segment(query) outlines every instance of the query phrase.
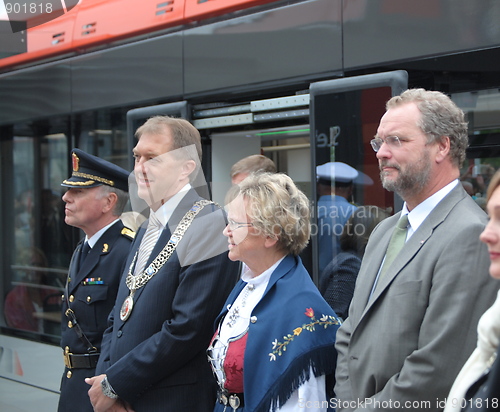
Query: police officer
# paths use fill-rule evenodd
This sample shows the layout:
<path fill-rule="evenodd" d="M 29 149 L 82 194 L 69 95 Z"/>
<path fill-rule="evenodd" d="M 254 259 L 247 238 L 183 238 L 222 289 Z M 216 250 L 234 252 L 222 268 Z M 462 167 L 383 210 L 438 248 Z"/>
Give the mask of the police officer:
<path fill-rule="evenodd" d="M 84 379 L 95 375 L 95 367 L 98 361 L 102 337 L 107 324 L 107 318 L 114 304 L 120 278 L 129 249 L 135 233 L 124 225 L 119 218 L 128 200 L 128 172 L 111 163 L 74 148 L 71 153 L 73 171 L 71 177 L 63 181 L 62 186 L 69 188 L 62 198 L 65 203 L 65 220 L 66 224 L 82 229 L 86 236 L 80 241 L 75 250 L 70 265 L 68 278 L 62 305 L 62 329 L 61 346 L 63 350 L 65 369 L 61 383 L 61 393 L 58 411 L 94 411 L 87 393 L 89 388 Z"/>
<path fill-rule="evenodd" d="M 318 209 L 317 213 L 318 221 L 319 272 L 321 277 L 322 272 L 335 256 L 341 251 L 340 246 L 340 238 L 344 225 L 357 208 L 354 204 L 350 203 L 352 198 L 354 184 L 359 175 L 358 171 L 347 164 L 340 162 L 329 162 L 316 167 L 317 177 Z"/>

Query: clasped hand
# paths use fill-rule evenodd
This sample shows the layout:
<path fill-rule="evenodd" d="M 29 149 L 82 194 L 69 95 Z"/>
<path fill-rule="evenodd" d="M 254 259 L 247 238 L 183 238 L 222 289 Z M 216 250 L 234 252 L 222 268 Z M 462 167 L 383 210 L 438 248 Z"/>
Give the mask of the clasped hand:
<path fill-rule="evenodd" d="M 88 392 L 89 398 L 95 412 L 134 412 L 129 403 L 124 401 L 119 398 L 115 399 L 108 397 L 102 392 L 101 381 L 106 377 L 105 373 L 91 378 L 86 378 L 85 382 L 91 386 Z"/>

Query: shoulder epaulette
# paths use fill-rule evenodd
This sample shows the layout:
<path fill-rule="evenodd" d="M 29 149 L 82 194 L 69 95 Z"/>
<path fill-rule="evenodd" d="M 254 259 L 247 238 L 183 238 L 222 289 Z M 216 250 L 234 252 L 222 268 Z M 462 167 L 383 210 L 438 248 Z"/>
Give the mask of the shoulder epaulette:
<path fill-rule="evenodd" d="M 131 229 L 127 227 L 124 227 L 121 232 L 121 234 L 133 240 L 136 234 L 136 232 Z"/>

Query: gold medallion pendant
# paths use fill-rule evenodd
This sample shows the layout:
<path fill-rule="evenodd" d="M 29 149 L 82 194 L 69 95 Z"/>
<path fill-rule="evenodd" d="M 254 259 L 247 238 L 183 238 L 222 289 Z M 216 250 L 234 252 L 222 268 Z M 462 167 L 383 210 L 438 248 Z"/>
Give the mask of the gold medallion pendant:
<path fill-rule="evenodd" d="M 132 311 L 134 303 L 133 298 L 133 297 L 129 295 L 124 301 L 121 307 L 120 312 L 120 318 L 123 322 L 127 320 L 129 317 Z"/>

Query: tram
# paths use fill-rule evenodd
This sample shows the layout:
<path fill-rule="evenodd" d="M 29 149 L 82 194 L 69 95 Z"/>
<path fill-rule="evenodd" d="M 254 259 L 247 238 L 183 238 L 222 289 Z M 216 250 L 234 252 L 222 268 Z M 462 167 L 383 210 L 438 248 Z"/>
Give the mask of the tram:
<path fill-rule="evenodd" d="M 4 1 L 0 31 L 0 410 L 55 410 L 63 365 L 59 341 L 60 301 L 71 254 L 82 232 L 65 225 L 61 183 L 70 173 L 69 151 L 75 146 L 131 170 L 135 128 L 151 115 L 166 114 L 187 118 L 201 131 L 204 155 L 202 166 L 212 199 L 222 204 L 230 182 L 229 171 L 232 164 L 246 155 L 260 153 L 273 159 L 280 172 L 288 173 L 312 201 L 313 236 L 302 258 L 316 283 L 319 279 L 318 238 L 314 206 L 317 199 L 316 167 L 330 161 L 342 161 L 366 175 L 366 182 L 355 185 L 352 201 L 358 204 L 374 205 L 395 211 L 401 207 L 401 200 L 380 187 L 377 161 L 369 143 L 384 112 L 385 100 L 411 86 L 446 92 L 468 114 L 470 145 L 462 176 L 472 187 L 471 196 L 484 203 L 485 186 L 494 171 L 500 167 L 500 68 L 494 63 L 500 61 L 500 3 L 493 0 L 234 0 L 89 0 L 61 2 L 57 15 L 12 16 L 12 2 Z"/>

